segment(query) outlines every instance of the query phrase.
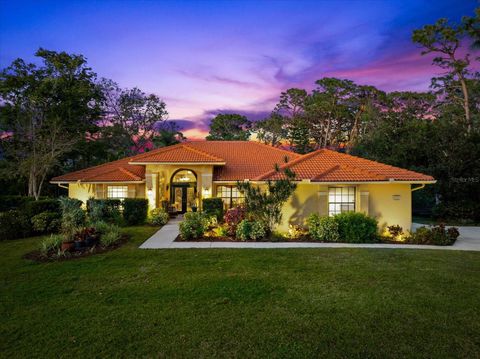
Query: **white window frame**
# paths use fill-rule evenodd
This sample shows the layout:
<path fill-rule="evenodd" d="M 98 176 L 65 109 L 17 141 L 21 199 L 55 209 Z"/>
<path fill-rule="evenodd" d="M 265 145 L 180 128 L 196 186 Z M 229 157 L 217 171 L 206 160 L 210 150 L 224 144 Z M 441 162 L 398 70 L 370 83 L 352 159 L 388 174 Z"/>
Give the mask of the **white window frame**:
<path fill-rule="evenodd" d="M 107 198 L 110 199 L 123 199 L 128 198 L 129 191 L 128 190 L 128 186 L 107 186 Z"/>
<path fill-rule="evenodd" d="M 224 203 L 224 207 L 227 209 L 232 208 L 234 204 L 243 203 L 244 199 L 244 195 L 239 191 L 237 185 L 217 185 L 216 190 L 217 198 L 221 198 Z"/>
<path fill-rule="evenodd" d="M 348 186 L 344 187 L 329 187 L 328 196 L 328 215 L 331 216 L 345 212 L 355 212 L 356 208 L 356 187 L 352 186 Z"/>

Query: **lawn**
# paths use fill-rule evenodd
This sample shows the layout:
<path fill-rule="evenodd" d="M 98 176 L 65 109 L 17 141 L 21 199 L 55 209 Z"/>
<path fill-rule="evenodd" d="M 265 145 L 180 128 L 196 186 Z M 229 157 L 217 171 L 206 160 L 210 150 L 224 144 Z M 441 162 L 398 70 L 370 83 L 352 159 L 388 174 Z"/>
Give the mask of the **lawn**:
<path fill-rule="evenodd" d="M 38 264 L 20 258 L 23 254 L 35 248 L 39 238 L 0 242 L 0 278 L 1 286 L 0 357 L 239 357 L 363 357 L 459 357 L 472 358 L 480 356 L 480 253 L 448 251 L 360 249 L 204 250 L 140 250 L 136 247 L 156 229 L 147 227 L 126 228 L 132 241 L 118 250 L 77 260 Z"/>

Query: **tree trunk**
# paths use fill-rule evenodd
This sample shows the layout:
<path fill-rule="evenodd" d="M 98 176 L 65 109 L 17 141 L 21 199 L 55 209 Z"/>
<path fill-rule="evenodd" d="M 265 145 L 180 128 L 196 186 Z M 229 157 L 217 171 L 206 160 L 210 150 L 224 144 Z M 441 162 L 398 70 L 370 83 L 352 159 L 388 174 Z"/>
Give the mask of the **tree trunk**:
<path fill-rule="evenodd" d="M 461 84 L 462 90 L 464 97 L 463 105 L 465 113 L 466 123 L 467 121 L 467 132 L 470 133 L 471 131 L 472 126 L 470 113 L 469 104 L 469 97 L 468 90 L 466 84 L 465 78 L 460 74 L 459 77 Z"/>

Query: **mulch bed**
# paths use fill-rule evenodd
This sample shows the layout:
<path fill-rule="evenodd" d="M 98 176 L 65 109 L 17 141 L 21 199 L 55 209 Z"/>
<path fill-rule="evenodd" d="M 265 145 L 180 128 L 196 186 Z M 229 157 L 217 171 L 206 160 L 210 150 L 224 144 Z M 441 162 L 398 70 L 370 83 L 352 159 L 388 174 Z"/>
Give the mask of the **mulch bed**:
<path fill-rule="evenodd" d="M 306 236 L 305 239 L 273 239 L 269 238 L 257 241 L 253 240 L 242 241 L 229 236 L 221 237 L 212 237 L 208 236 L 197 239 L 184 240 L 179 234 L 174 241 L 177 242 L 249 242 L 256 243 L 260 242 L 277 243 L 330 243 L 349 244 L 349 242 L 327 242 L 323 241 L 313 240 Z M 378 242 L 355 243 L 350 243 L 352 244 L 392 244 L 399 245 L 403 244 L 415 246 L 421 244 L 409 242 L 404 242 L 387 240 L 383 240 Z M 425 245 L 436 245 L 431 243 Z M 448 246 L 452 244 L 447 245 L 442 246 Z"/>
<path fill-rule="evenodd" d="M 105 247 L 98 245 L 78 251 L 65 252 L 65 254 L 59 256 L 56 251 L 50 251 L 47 255 L 43 254 L 40 250 L 36 250 L 28 253 L 23 256 L 23 258 L 37 262 L 52 262 L 72 260 L 78 259 L 112 251 L 122 246 L 129 241 L 129 235 L 122 235 L 120 239 L 115 243 L 107 247 Z"/>
<path fill-rule="evenodd" d="M 255 243 L 259 242 L 280 243 L 326 243 L 328 242 L 323 242 L 312 240 L 307 237 L 304 239 L 284 239 L 268 238 L 261 240 L 247 240 L 245 241 L 239 240 L 234 237 L 225 236 L 223 237 L 213 237 L 207 236 L 196 239 L 184 240 L 179 234 L 174 241 L 177 242 L 250 242 Z"/>

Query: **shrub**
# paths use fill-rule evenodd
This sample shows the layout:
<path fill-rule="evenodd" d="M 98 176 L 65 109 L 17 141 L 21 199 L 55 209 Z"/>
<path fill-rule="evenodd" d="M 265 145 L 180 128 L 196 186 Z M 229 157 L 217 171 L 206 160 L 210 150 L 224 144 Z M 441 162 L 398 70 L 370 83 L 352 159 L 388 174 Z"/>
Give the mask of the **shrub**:
<path fill-rule="evenodd" d="M 412 234 L 412 236 L 406 239 L 406 242 L 418 244 L 427 244 L 432 243 L 433 239 L 433 235 L 431 230 L 424 226 L 423 226 L 419 228 Z"/>
<path fill-rule="evenodd" d="M 444 224 L 439 224 L 441 225 L 430 227 L 432 228 L 422 227 L 418 228 L 406 241 L 410 243 L 420 244 L 441 245 L 453 245 L 459 236 L 459 232 L 457 228 L 453 227 L 446 230 Z"/>
<path fill-rule="evenodd" d="M 36 215 L 40 214 L 44 212 L 57 213 L 59 217 L 61 213 L 60 203 L 58 199 L 43 199 L 36 201 L 30 201 L 25 204 L 25 210 L 27 215 L 31 218 Z"/>
<path fill-rule="evenodd" d="M 40 245 L 40 250 L 42 254 L 46 254 L 50 251 L 53 250 L 57 251 L 57 252 L 61 250 L 61 246 L 65 238 L 63 235 L 57 234 L 52 234 L 52 235 L 43 239 Z"/>
<path fill-rule="evenodd" d="M 148 219 L 148 223 L 153 224 L 151 225 L 161 226 L 165 225 L 168 221 L 169 219 L 169 215 L 165 211 L 163 208 L 157 208 L 152 210 L 151 209 Z"/>
<path fill-rule="evenodd" d="M 221 225 L 222 226 L 215 227 L 213 230 L 214 235 L 217 237 L 224 237 L 228 235 L 228 227 Z"/>
<path fill-rule="evenodd" d="M 246 218 L 246 208 L 243 206 L 237 206 L 227 210 L 224 216 L 224 220 L 227 225 L 229 235 L 235 235 L 238 224 Z"/>
<path fill-rule="evenodd" d="M 197 212 L 189 212 L 184 215 L 184 220 L 180 224 L 179 229 L 180 227 L 180 234 L 184 240 L 200 238 L 206 232 L 207 228 L 207 222 L 205 218 L 201 213 Z"/>
<path fill-rule="evenodd" d="M 31 224 L 29 219 L 22 211 L 16 210 L 11 210 L 4 212 L 0 213 L 0 240 L 14 239 L 27 237 L 31 234 L 32 230 Z"/>
<path fill-rule="evenodd" d="M 59 213 L 55 212 L 43 212 L 32 217 L 31 221 L 32 225 L 34 231 L 40 233 L 45 233 L 58 232 L 61 226 L 61 217 Z"/>
<path fill-rule="evenodd" d="M 63 233 L 65 234 L 67 240 L 73 240 L 74 235 L 78 228 L 84 225 L 85 221 L 85 214 L 81 207 L 82 201 L 66 197 L 60 197 L 60 204 L 62 212 L 61 228 Z"/>
<path fill-rule="evenodd" d="M 90 222 L 104 221 L 119 224 L 121 221 L 121 201 L 118 199 L 98 199 L 90 198 L 87 202 L 87 211 L 89 218 Z"/>
<path fill-rule="evenodd" d="M 237 182 L 237 187 L 245 197 L 245 204 L 248 214 L 264 224 L 267 231 L 271 233 L 276 225 L 281 223 L 283 214 L 282 209 L 283 205 L 293 193 L 297 186 L 294 182 L 295 178 L 295 173 L 288 168 L 281 170 L 277 163 L 274 168 L 280 179 L 274 181 L 268 180 L 266 184 L 266 189 L 247 181 L 243 182 Z M 288 161 L 287 157 L 284 161 Z"/>
<path fill-rule="evenodd" d="M 339 224 L 336 217 L 319 216 L 319 215 L 314 213 L 308 217 L 307 222 L 309 233 L 312 238 L 319 241 L 330 242 L 338 242 L 340 239 L 339 228 Z"/>
<path fill-rule="evenodd" d="M 111 226 L 111 225 L 103 221 L 99 221 L 92 224 L 92 226 L 98 234 L 103 234 L 107 233 Z"/>
<path fill-rule="evenodd" d="M 202 204 L 203 212 L 208 216 L 216 216 L 217 220 L 221 220 L 223 217 L 224 213 L 223 206 L 223 202 L 221 198 L 207 198 L 202 200 Z"/>
<path fill-rule="evenodd" d="M 20 196 L 12 195 L 8 195 L 6 196 L 0 196 L 0 212 L 7 212 L 5 211 L 20 209 L 25 208 L 25 205 L 30 202 L 34 201 L 34 197 Z"/>
<path fill-rule="evenodd" d="M 377 226 L 377 220 L 362 213 L 354 212 L 346 212 L 335 215 L 335 218 L 338 224 L 338 228 L 340 241 L 350 243 L 366 243 L 378 241 Z"/>
<path fill-rule="evenodd" d="M 251 239 L 254 240 L 258 240 L 264 238 L 266 234 L 265 227 L 261 222 L 255 221 L 242 220 L 237 227 L 236 233 L 236 237 L 241 240 L 244 241 Z"/>
<path fill-rule="evenodd" d="M 392 225 L 387 227 L 388 232 L 391 237 L 395 239 L 403 235 L 404 234 L 403 229 L 401 226 L 397 225 Z"/>
<path fill-rule="evenodd" d="M 107 247 L 117 242 L 121 237 L 120 228 L 116 225 L 111 224 L 108 228 L 105 233 L 102 234 L 100 238 L 100 242 L 102 246 Z"/>
<path fill-rule="evenodd" d="M 146 221 L 148 209 L 148 199 L 132 198 L 125 198 L 123 204 L 123 215 L 125 222 L 129 225 L 137 225 L 142 224 Z"/>

